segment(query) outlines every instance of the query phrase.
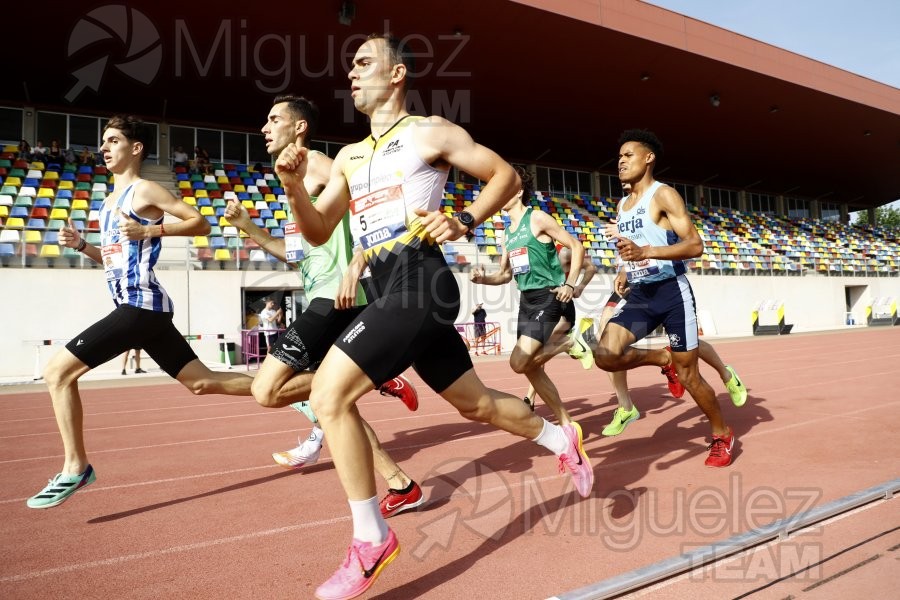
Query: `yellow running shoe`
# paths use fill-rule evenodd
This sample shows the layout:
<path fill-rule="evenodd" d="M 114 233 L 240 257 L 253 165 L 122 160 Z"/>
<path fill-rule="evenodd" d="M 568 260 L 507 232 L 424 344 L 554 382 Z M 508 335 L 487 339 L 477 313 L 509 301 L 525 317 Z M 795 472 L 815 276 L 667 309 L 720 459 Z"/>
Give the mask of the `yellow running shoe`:
<path fill-rule="evenodd" d="M 640 416 L 638 409 L 633 405 L 631 410 L 627 411 L 620 407 L 617 408 L 610 423 L 602 430 L 602 435 L 607 436 L 615 436 L 621 434 L 630 422 L 637 420 Z"/>
<path fill-rule="evenodd" d="M 584 370 L 589 370 L 594 364 L 594 358 L 593 353 L 582 335 L 581 328 L 577 327 L 572 329 L 568 336 L 573 343 L 572 347 L 568 352 L 569 356 L 580 361 Z"/>
<path fill-rule="evenodd" d="M 731 366 L 726 366 L 726 370 L 732 375 L 731 379 L 725 384 L 733 403 L 736 407 L 740 407 L 744 405 L 747 399 L 748 393 L 746 388 L 737 374 Z"/>

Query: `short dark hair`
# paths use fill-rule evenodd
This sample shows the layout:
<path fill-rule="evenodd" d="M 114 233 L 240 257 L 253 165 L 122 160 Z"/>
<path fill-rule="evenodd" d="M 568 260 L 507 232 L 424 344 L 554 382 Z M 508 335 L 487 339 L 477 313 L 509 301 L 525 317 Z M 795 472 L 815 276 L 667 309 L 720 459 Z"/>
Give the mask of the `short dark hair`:
<path fill-rule="evenodd" d="M 530 171 L 520 166 L 516 166 L 515 170 L 521 181 L 521 188 L 522 192 L 521 201 L 523 205 L 530 205 L 534 192 L 534 178 Z"/>
<path fill-rule="evenodd" d="M 623 132 L 620 137 L 618 142 L 620 146 L 628 142 L 636 142 L 642 144 L 655 154 L 658 162 L 663 155 L 663 145 L 656 135 L 651 131 L 644 129 L 630 129 Z"/>
<path fill-rule="evenodd" d="M 141 142 L 143 145 L 141 160 L 146 159 L 149 153 L 149 144 L 152 134 L 151 127 L 140 119 L 131 115 L 114 115 L 109 120 L 103 130 L 104 132 L 111 128 L 118 129 L 128 139 L 133 142 Z"/>
<path fill-rule="evenodd" d="M 291 95 L 277 95 L 273 101 L 273 106 L 282 103 L 287 103 L 289 110 L 297 120 L 305 120 L 307 123 L 307 131 L 304 140 L 309 141 L 317 129 L 319 114 L 319 110 L 315 103 L 301 96 Z"/>
<path fill-rule="evenodd" d="M 398 64 L 403 64 L 406 68 L 405 85 L 405 89 L 409 89 L 412 85 L 412 81 L 415 73 L 415 58 L 408 45 L 401 39 L 396 37 L 389 31 L 384 33 L 372 33 L 367 37 L 367 41 L 378 39 L 384 40 L 392 66 Z"/>

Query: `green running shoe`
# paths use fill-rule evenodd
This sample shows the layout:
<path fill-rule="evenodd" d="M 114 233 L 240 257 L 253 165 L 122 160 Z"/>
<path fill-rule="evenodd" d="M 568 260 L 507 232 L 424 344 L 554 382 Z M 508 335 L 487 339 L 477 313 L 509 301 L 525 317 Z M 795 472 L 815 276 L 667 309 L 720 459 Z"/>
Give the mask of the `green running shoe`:
<path fill-rule="evenodd" d="M 47 486 L 37 494 L 27 500 L 27 507 L 35 509 L 44 509 L 54 507 L 62 503 L 78 490 L 94 482 L 96 478 L 92 466 L 88 465 L 85 471 L 78 475 L 68 475 L 58 474 L 48 482 Z"/>
<path fill-rule="evenodd" d="M 633 405 L 631 411 L 626 411 L 620 407 L 616 409 L 612 420 L 602 431 L 602 435 L 607 436 L 615 436 L 621 434 L 630 422 L 637 420 L 640 416 L 638 409 Z"/>
<path fill-rule="evenodd" d="M 744 405 L 747 399 L 748 394 L 746 388 L 732 367 L 726 365 L 726 370 L 732 375 L 731 379 L 725 384 L 733 403 L 736 407 L 740 407 Z"/>
<path fill-rule="evenodd" d="M 580 327 L 574 327 L 568 336 L 572 340 L 573 344 L 572 348 L 568 352 L 569 356 L 580 361 L 582 366 L 585 370 L 589 370 L 594 364 L 594 358 L 593 353 L 587 343 L 584 339 L 581 332 Z"/>

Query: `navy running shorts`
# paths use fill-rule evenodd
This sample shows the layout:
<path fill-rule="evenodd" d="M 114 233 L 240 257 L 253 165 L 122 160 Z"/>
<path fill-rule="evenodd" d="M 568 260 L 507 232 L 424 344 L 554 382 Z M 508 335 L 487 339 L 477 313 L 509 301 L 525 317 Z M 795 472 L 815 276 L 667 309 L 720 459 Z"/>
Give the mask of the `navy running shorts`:
<path fill-rule="evenodd" d="M 672 350 L 676 352 L 690 351 L 698 347 L 699 342 L 694 295 L 686 276 L 680 275 L 663 281 L 632 285 L 627 301 L 619 305 L 610 322 L 626 328 L 639 340 L 655 330 L 660 324 L 664 325 Z"/>

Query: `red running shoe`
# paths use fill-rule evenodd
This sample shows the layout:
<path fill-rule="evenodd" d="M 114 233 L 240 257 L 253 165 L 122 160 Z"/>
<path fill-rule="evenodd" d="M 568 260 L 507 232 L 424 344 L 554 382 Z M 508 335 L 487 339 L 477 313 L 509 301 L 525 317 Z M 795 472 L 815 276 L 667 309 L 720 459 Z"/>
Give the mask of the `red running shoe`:
<path fill-rule="evenodd" d="M 381 544 L 376 546 L 370 543 L 353 539 L 348 550 L 347 556 L 341 565 L 329 579 L 317 588 L 315 595 L 319 600 L 347 600 L 362 594 L 373 585 L 383 568 L 393 561 L 399 553 L 400 547 L 397 539 L 393 531 L 389 529 L 387 539 Z"/>
<path fill-rule="evenodd" d="M 668 365 L 661 368 L 661 372 L 665 375 L 668 381 L 668 388 L 673 397 L 679 399 L 683 397 L 685 390 L 679 379 L 673 362 Z M 666 347 L 666 348 L 671 354 L 671 347 Z"/>
<path fill-rule="evenodd" d="M 405 376 L 401 375 L 383 384 L 379 389 L 380 394 L 385 396 L 389 395 L 399 398 L 407 407 L 411 411 L 416 411 L 418 407 L 418 397 L 417 392 L 411 382 Z"/>
<path fill-rule="evenodd" d="M 398 513 L 415 508 L 421 505 L 426 501 L 423 492 L 416 482 L 412 482 L 412 488 L 409 492 L 405 493 L 395 489 L 388 489 L 387 495 L 381 500 L 380 505 L 381 514 L 384 518 L 388 518 Z"/>
<path fill-rule="evenodd" d="M 711 467 L 726 467 L 731 463 L 734 444 L 736 438 L 731 428 L 729 426 L 727 435 L 723 436 L 713 435 L 713 441 L 708 447 L 709 453 L 704 465 Z"/>

